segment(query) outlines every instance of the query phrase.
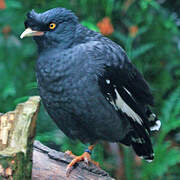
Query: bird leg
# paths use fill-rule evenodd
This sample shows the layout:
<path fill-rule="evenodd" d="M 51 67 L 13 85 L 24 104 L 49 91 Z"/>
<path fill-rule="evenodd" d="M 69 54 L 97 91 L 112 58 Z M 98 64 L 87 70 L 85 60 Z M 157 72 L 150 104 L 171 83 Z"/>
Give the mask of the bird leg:
<path fill-rule="evenodd" d="M 78 156 L 74 155 L 71 151 L 67 150 L 65 153 L 73 158 L 73 159 L 68 165 L 66 169 L 66 174 L 67 178 L 69 176 L 71 171 L 73 167 L 73 165 L 74 165 L 78 162 L 83 161 L 87 164 L 89 164 L 89 162 L 90 162 L 98 167 L 99 167 L 99 163 L 94 161 L 91 159 L 91 155 L 92 151 L 95 146 L 96 145 L 90 145 L 85 151 L 82 155 Z"/>

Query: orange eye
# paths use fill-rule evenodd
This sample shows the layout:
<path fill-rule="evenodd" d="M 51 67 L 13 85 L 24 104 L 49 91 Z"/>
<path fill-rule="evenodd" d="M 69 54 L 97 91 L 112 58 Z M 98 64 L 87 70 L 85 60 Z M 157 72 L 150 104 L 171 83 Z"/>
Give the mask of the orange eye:
<path fill-rule="evenodd" d="M 55 23 L 50 23 L 49 28 L 51 29 L 55 29 L 56 25 Z"/>

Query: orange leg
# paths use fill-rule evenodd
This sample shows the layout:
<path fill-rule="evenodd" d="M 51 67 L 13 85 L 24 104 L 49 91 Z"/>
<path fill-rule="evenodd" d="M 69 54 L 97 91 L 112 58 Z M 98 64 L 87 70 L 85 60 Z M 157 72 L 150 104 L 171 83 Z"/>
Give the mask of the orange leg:
<path fill-rule="evenodd" d="M 78 162 L 83 161 L 88 164 L 90 162 L 95 165 L 99 167 L 99 163 L 92 160 L 91 159 L 91 152 L 93 149 L 95 145 L 92 145 L 88 147 L 88 148 L 82 155 L 78 156 L 74 155 L 71 151 L 67 150 L 65 153 L 72 157 L 73 159 L 68 165 L 66 169 L 66 174 L 67 178 L 69 176 L 73 166 L 74 165 Z"/>

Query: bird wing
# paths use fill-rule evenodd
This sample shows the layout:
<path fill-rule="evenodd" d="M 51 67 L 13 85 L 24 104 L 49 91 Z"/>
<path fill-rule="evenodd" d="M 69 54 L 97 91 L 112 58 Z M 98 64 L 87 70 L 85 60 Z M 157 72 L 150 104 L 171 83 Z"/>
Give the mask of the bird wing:
<path fill-rule="evenodd" d="M 103 71 L 99 77 L 99 87 L 105 98 L 115 109 L 117 111 L 119 111 L 124 114 L 124 117 L 130 122 L 132 129 L 131 131 L 122 142 L 122 143 L 130 145 L 131 144 L 137 155 L 141 156 L 147 160 L 153 160 L 154 156 L 151 142 L 149 137 L 150 133 L 151 124 L 149 120 L 150 114 L 149 115 L 150 110 L 148 106 L 153 104 L 153 97 L 149 87 L 142 75 L 136 68 L 128 59 L 127 55 L 121 47 L 112 42 L 108 41 L 108 44 L 104 43 L 106 47 L 104 49 L 105 59 L 106 63 L 105 63 Z M 153 121 L 155 121 L 158 119 L 154 116 Z"/>

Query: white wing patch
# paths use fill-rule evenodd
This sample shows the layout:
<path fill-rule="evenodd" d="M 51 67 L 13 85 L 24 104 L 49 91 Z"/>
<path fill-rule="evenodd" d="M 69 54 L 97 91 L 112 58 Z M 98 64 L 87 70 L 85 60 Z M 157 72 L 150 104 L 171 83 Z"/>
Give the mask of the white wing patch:
<path fill-rule="evenodd" d="M 117 89 L 115 89 L 116 97 L 115 103 L 118 108 L 125 113 L 135 121 L 139 122 L 138 123 L 142 125 L 142 121 L 143 122 L 139 115 L 132 110 L 121 97 L 118 92 Z"/>
<path fill-rule="evenodd" d="M 128 94 L 132 97 L 131 93 L 124 87 L 124 88 Z"/>
<path fill-rule="evenodd" d="M 155 121 L 155 125 L 151 126 L 150 129 L 151 131 L 159 131 L 160 128 L 161 127 L 161 123 L 160 120 L 156 120 L 156 115 L 154 113 L 151 114 L 150 117 L 148 118 L 149 121 Z M 156 121 L 155 120 L 156 120 Z"/>
<path fill-rule="evenodd" d="M 123 87 L 127 93 L 131 96 L 131 97 L 135 102 L 135 100 L 130 92 L 124 87 Z"/>
<path fill-rule="evenodd" d="M 147 161 L 149 163 L 150 163 L 154 160 L 146 159 L 144 160 Z M 138 156 L 142 159 L 144 159 L 144 156 Z M 151 155 L 154 156 L 154 153 Z"/>
<path fill-rule="evenodd" d="M 110 80 L 108 78 L 106 81 L 107 84 L 110 84 Z"/>
<path fill-rule="evenodd" d="M 157 120 L 155 125 L 151 127 L 150 128 L 151 131 L 158 131 L 160 129 L 161 125 L 161 124 L 160 120 Z"/>
<path fill-rule="evenodd" d="M 157 116 L 153 113 L 149 115 L 151 116 L 147 119 L 150 121 L 154 121 L 156 117 Z"/>
<path fill-rule="evenodd" d="M 113 102 L 110 98 L 106 98 L 113 106 L 117 112 L 118 110 L 118 109 L 114 102 L 114 100 Z M 110 97 L 110 93 L 106 93 L 109 95 Z"/>

